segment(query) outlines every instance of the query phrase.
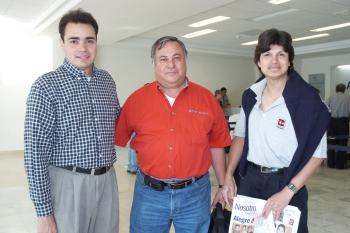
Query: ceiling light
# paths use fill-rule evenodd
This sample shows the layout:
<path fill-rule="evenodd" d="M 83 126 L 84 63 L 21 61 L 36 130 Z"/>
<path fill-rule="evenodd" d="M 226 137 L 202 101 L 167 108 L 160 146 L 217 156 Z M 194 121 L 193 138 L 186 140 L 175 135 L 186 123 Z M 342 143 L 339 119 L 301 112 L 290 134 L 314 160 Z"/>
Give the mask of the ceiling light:
<path fill-rule="evenodd" d="M 327 33 L 322 33 L 324 34 L 319 34 L 310 36 L 302 37 L 293 39 L 293 41 L 298 41 L 317 38 L 328 36 L 330 35 Z"/>
<path fill-rule="evenodd" d="M 291 8 L 291 9 L 280 11 L 270 14 L 261 16 L 259 17 L 254 18 L 251 20 L 255 22 L 270 18 L 277 16 L 278 16 L 290 13 L 298 10 L 294 8 Z"/>
<path fill-rule="evenodd" d="M 215 32 L 216 30 L 209 29 L 206 29 L 202 30 L 191 33 L 184 35 L 181 37 L 187 38 L 191 38 L 200 36 L 211 33 Z"/>
<path fill-rule="evenodd" d="M 348 22 L 346 23 L 341 24 L 330 26 L 324 27 L 311 30 L 310 31 L 314 32 L 318 32 L 330 30 L 339 28 L 346 27 L 350 26 L 350 22 Z"/>
<path fill-rule="evenodd" d="M 277 5 L 280 4 L 291 1 L 292 0 L 270 0 L 269 3 Z"/>
<path fill-rule="evenodd" d="M 188 25 L 188 26 L 193 27 L 200 27 L 215 23 L 220 22 L 225 20 L 230 19 L 230 17 L 222 16 L 218 16 L 204 20 Z"/>
<path fill-rule="evenodd" d="M 254 45 L 258 44 L 258 40 L 254 41 L 252 41 L 243 43 L 240 45 Z"/>
<path fill-rule="evenodd" d="M 338 65 L 337 68 L 342 69 L 350 69 L 350 65 Z"/>

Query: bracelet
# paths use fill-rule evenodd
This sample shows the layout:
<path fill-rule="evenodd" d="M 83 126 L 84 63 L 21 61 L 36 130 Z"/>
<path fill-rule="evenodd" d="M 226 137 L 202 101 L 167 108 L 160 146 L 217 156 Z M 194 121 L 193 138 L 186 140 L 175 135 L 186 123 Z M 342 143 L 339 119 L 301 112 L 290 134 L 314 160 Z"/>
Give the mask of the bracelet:
<path fill-rule="evenodd" d="M 292 183 L 289 183 L 287 186 L 287 188 L 293 192 L 294 193 L 298 192 L 297 191 L 297 187 Z"/>
<path fill-rule="evenodd" d="M 219 184 L 218 187 L 219 189 L 224 187 L 222 186 L 224 185 Z"/>

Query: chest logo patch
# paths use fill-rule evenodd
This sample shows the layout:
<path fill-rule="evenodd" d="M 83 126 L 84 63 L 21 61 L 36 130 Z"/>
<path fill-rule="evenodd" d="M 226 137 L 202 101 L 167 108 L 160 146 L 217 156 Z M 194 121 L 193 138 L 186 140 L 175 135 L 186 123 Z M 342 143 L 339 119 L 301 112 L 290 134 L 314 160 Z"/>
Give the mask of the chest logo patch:
<path fill-rule="evenodd" d="M 286 120 L 281 118 L 279 118 L 278 117 L 276 126 L 281 129 L 284 129 L 285 128 Z"/>

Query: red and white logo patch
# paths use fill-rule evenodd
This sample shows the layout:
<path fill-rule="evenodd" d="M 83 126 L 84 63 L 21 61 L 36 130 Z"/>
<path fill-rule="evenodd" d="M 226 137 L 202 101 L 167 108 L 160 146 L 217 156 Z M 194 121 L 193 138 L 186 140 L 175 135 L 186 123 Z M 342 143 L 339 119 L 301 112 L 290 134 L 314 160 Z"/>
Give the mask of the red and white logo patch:
<path fill-rule="evenodd" d="M 281 118 L 279 118 L 278 117 L 276 126 L 281 129 L 284 129 L 285 127 L 286 120 Z"/>

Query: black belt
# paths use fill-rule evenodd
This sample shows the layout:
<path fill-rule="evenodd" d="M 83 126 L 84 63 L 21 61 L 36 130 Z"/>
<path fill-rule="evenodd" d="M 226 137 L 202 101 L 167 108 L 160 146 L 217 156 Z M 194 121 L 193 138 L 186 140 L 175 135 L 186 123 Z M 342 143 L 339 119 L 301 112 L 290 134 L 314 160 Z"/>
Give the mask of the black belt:
<path fill-rule="evenodd" d="M 158 191 L 160 191 L 164 190 L 165 187 L 167 187 L 171 189 L 181 189 L 186 187 L 197 181 L 203 177 L 204 175 L 190 179 L 172 183 L 174 182 L 169 183 L 153 178 L 142 173 L 144 176 L 144 184 Z"/>
<path fill-rule="evenodd" d="M 101 175 L 107 172 L 111 167 L 112 166 L 107 167 L 103 167 L 90 169 L 84 168 L 73 166 L 66 166 L 62 167 L 59 167 L 67 170 L 79 173 L 95 175 Z"/>
<path fill-rule="evenodd" d="M 283 173 L 285 169 L 286 168 L 281 168 L 267 167 L 259 165 L 256 164 L 249 161 L 248 162 L 248 166 L 249 166 L 260 171 L 262 173 L 274 173 L 283 174 Z"/>

